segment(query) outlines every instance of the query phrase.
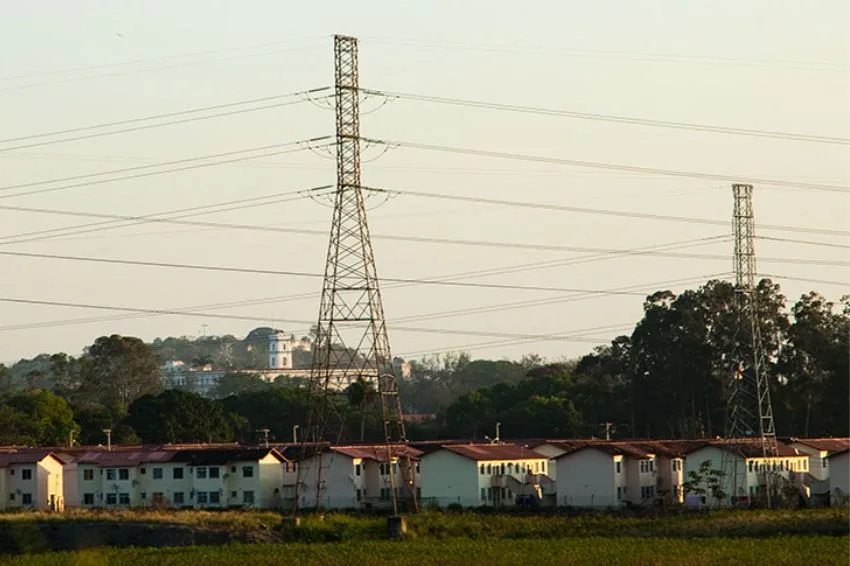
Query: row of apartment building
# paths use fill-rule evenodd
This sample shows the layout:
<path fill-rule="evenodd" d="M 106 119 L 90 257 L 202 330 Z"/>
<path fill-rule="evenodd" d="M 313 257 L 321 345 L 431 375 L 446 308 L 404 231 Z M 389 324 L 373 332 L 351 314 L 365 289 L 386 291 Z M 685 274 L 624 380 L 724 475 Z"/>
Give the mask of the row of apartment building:
<path fill-rule="evenodd" d="M 260 508 L 275 509 L 308 508 L 345 509 L 389 506 L 393 492 L 402 499 L 414 496 L 424 505 L 476 507 L 481 506 L 547 506 L 616 507 L 628 505 L 691 504 L 695 495 L 684 492 L 689 471 L 697 471 L 704 462 L 725 472 L 721 486 L 726 495 L 724 501 L 701 495 L 695 505 L 747 504 L 757 498 L 768 479 L 798 489 L 801 495 L 826 497 L 826 501 L 845 502 L 850 490 L 850 439 L 788 439 L 780 444 L 777 457 L 764 458 L 759 444 L 743 442 L 734 447 L 720 440 L 660 441 L 539 440 L 509 443 L 423 442 L 388 450 L 384 445 L 326 446 L 318 455 L 301 445 L 241 446 L 237 444 L 59 448 L 0 448 L 0 510 L 12 509 L 119 508 L 152 507 L 181 508 Z"/>

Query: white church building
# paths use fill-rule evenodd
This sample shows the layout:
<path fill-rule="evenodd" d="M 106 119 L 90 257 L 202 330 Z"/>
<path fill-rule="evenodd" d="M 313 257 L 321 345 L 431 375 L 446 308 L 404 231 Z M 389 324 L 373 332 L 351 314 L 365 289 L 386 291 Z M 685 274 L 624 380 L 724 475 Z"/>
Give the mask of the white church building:
<path fill-rule="evenodd" d="M 294 335 L 279 331 L 269 335 L 269 369 L 273 370 L 282 369 L 293 369 L 292 351 L 302 346 L 302 342 L 295 339 Z"/>

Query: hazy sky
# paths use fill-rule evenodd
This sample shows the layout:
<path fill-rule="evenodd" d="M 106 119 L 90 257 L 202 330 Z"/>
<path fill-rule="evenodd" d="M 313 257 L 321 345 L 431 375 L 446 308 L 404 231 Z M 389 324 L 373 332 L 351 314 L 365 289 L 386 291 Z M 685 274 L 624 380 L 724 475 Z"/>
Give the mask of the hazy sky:
<path fill-rule="evenodd" d="M 850 5 L 845 1 L 536 1 L 308 2 L 254 1 L 7 1 L 0 3 L 0 119 L 2 140 L 330 86 L 333 78 L 332 34 L 359 37 L 362 88 L 638 118 L 850 138 Z M 714 276 L 731 277 L 731 183 L 411 149 L 371 146 L 364 149 L 364 184 L 392 189 L 723 220 L 728 227 L 397 196 L 385 202 L 371 198 L 369 214 L 379 275 L 389 278 L 432 278 L 465 272 L 536 264 L 532 267 L 463 281 L 590 290 L 628 289 L 635 294 L 577 296 L 564 292 L 425 286 L 383 287 L 393 352 L 404 356 L 462 348 L 482 357 L 516 357 L 534 351 L 551 358 L 578 355 L 630 328 L 641 316 L 642 295 L 666 287 L 678 292 Z M 0 142 L 0 252 L 19 252 L 321 273 L 325 257 L 331 208 L 305 198 L 201 216 L 194 220 L 291 228 L 292 233 L 149 224 L 18 243 L 11 236 L 98 221 L 1 207 L 141 215 L 295 191 L 335 182 L 331 157 L 306 151 L 173 173 L 19 196 L 13 194 L 92 181 L 10 186 L 284 143 L 333 133 L 333 112 L 320 103 L 304 103 L 100 137 L 16 149 L 12 147 L 92 133 Z M 0 302 L 0 361 L 64 350 L 75 355 L 102 334 L 119 333 L 145 338 L 211 333 L 240 335 L 263 324 L 303 333 L 318 314 L 319 278 L 201 271 L 0 255 L 0 298 L 150 309 L 187 309 L 258 319 L 242 320 L 180 316 L 134 317 L 121 312 Z M 850 186 L 848 145 L 615 123 L 369 97 L 363 101 L 362 134 L 368 137 L 471 149 L 762 179 Z M 836 300 L 850 289 L 846 236 L 757 230 L 758 235 L 821 242 L 829 246 L 758 240 L 759 272 L 777 276 L 790 300 L 813 288 Z M 843 192 L 756 184 L 756 223 L 842 230 L 850 229 L 850 194 Z M 509 247 L 419 243 L 385 237 L 408 236 L 565 247 L 628 249 L 718 237 L 678 252 L 709 255 L 703 258 L 621 256 L 585 261 L 589 253 Z M 828 266 L 771 260 L 803 258 L 845 263 Z M 560 334 L 583 339 L 523 340 L 518 336 Z M 414 332 L 408 327 L 456 330 L 462 333 Z M 245 303 L 214 311 L 208 304 Z M 445 312 L 493 306 L 470 313 Z"/>

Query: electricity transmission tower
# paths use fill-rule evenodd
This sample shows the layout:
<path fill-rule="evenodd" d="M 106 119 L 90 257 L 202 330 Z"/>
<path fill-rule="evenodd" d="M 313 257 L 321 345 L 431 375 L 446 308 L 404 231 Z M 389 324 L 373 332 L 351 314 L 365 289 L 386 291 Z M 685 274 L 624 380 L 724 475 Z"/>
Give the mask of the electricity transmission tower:
<path fill-rule="evenodd" d="M 726 440 L 732 445 L 724 453 L 724 472 L 731 478 L 732 496 L 736 498 L 740 477 L 744 471 L 737 468 L 743 461 L 744 447 L 756 441 L 760 444 L 762 457 L 777 456 L 777 445 L 767 372 L 766 359 L 760 326 L 756 282 L 756 263 L 754 241 L 753 186 L 749 184 L 733 184 L 734 206 L 734 238 L 735 301 L 737 318 L 735 344 L 736 350 L 731 362 L 735 365 L 729 384 Z M 771 499 L 769 477 L 766 473 L 766 494 L 768 507 Z M 737 338 L 742 331 L 747 337 L 746 342 Z"/>
<path fill-rule="evenodd" d="M 344 436 L 345 418 L 338 405 L 340 393 L 353 384 L 374 389 L 383 429 L 384 447 L 389 468 L 390 496 L 394 515 L 398 513 L 398 497 L 403 489 L 416 508 L 415 478 L 408 451 L 397 381 L 394 371 L 361 185 L 361 172 L 359 112 L 358 43 L 355 37 L 334 36 L 335 69 L 335 96 L 337 184 L 334 199 L 334 206 L 310 380 L 310 405 L 304 441 L 313 440 L 312 454 L 316 463 L 316 509 L 321 505 L 325 459 L 321 456 L 328 442 L 340 442 Z M 397 486 L 396 465 L 401 469 L 403 487 Z"/>

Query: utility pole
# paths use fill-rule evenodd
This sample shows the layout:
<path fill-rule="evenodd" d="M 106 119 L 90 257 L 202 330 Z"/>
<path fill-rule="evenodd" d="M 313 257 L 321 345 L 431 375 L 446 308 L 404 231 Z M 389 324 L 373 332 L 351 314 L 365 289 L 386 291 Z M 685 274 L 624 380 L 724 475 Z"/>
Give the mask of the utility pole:
<path fill-rule="evenodd" d="M 605 422 L 601 424 L 604 426 L 605 430 L 605 440 L 608 441 L 610 440 L 610 430 L 614 423 L 610 422 Z"/>
<path fill-rule="evenodd" d="M 105 428 L 107 429 L 102 429 L 102 433 L 103 431 L 107 436 L 107 447 L 108 451 L 111 451 L 111 437 L 112 429 L 110 428 Z"/>
<path fill-rule="evenodd" d="M 268 439 L 268 435 L 271 429 L 267 428 L 262 428 L 257 431 L 263 433 L 264 439 L 264 445 L 267 449 L 269 446 Z"/>
<path fill-rule="evenodd" d="M 73 447 L 74 439 L 74 432 L 72 429 L 69 433 L 69 447 Z"/>
<path fill-rule="evenodd" d="M 727 399 L 727 422 L 726 439 L 731 445 L 724 452 L 723 472 L 731 475 L 732 497 L 737 497 L 739 470 L 744 454 L 744 445 L 757 439 L 760 444 L 763 457 L 775 457 L 778 453 L 763 341 L 761 335 L 756 284 L 756 261 L 754 239 L 753 186 L 749 184 L 733 184 L 734 208 L 734 251 L 735 301 L 737 321 L 734 343 L 736 350 L 731 359 L 732 364 Z M 765 473 L 767 505 L 771 505 L 771 482 Z M 742 332 L 746 333 L 746 339 L 742 341 L 738 335 Z"/>
<path fill-rule="evenodd" d="M 376 388 L 388 464 L 396 460 L 406 465 L 411 500 L 416 509 L 415 477 L 409 455 L 397 382 L 394 371 L 361 184 L 358 48 L 357 38 L 337 35 L 334 39 L 335 69 L 335 99 L 337 180 L 332 221 L 310 378 L 310 405 L 306 431 L 318 430 L 314 454 L 317 458 L 316 504 L 318 510 L 321 499 L 323 467 L 321 453 L 323 441 L 338 442 L 342 439 L 345 424 L 331 397 L 361 378 Z M 390 473 L 390 486 L 393 514 L 398 514 L 395 474 Z"/>

